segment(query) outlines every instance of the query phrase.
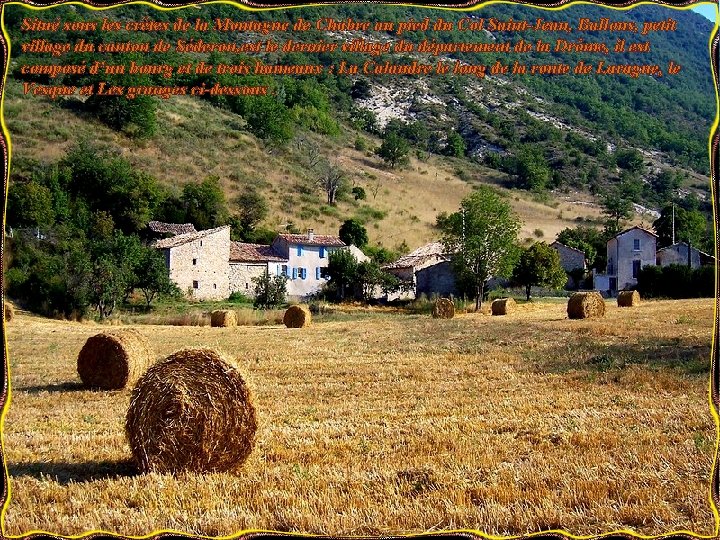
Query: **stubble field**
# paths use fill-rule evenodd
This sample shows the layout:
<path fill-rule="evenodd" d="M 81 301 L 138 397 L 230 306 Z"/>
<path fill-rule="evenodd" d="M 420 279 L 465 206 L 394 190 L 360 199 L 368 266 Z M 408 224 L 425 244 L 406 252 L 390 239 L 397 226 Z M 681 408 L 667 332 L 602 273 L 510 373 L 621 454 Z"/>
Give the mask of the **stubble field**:
<path fill-rule="evenodd" d="M 605 320 L 567 321 L 564 303 L 540 302 L 519 306 L 514 315 L 463 314 L 450 321 L 436 321 L 427 316 L 368 311 L 320 322 L 307 329 L 262 326 L 221 329 L 207 327 L 133 326 L 150 339 L 159 358 L 186 346 L 212 346 L 234 359 L 254 392 L 259 424 L 255 449 L 239 474 L 138 475 L 133 471 L 123 429 L 130 391 L 92 392 L 81 388 L 74 363 L 84 341 L 104 326 L 48 320 L 22 314 L 9 324 L 7 335 L 13 398 L 4 422 L 4 446 L 11 483 L 11 499 L 4 520 L 5 534 L 16 535 L 38 529 L 67 535 L 98 529 L 137 536 L 165 528 L 213 536 L 251 528 L 326 534 L 380 534 L 465 528 L 504 535 L 559 528 L 583 535 L 623 528 L 650 535 L 681 529 L 709 535 L 716 529 L 708 494 L 716 431 L 707 396 L 714 300 L 646 302 L 635 308 L 621 310 L 609 302 Z"/>

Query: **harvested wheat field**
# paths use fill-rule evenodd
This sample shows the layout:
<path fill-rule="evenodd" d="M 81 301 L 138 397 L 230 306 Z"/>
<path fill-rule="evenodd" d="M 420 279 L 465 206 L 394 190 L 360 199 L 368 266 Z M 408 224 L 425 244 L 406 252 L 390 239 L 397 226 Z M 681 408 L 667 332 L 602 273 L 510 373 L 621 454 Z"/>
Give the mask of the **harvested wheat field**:
<path fill-rule="evenodd" d="M 709 361 L 714 300 L 644 302 L 630 311 L 608 303 L 605 319 L 567 320 L 565 302 L 518 304 L 512 318 L 464 313 L 440 325 L 426 315 L 358 312 L 346 320 L 321 319 L 300 333 L 287 331 L 284 326 L 246 327 L 240 336 L 233 328 L 146 326 L 137 328 L 153 338 L 154 351 L 163 357 L 184 347 L 211 347 L 231 356 L 252 392 L 257 415 L 255 448 L 238 473 L 139 474 L 133 470 L 123 428 L 131 391 L 94 392 L 83 389 L 75 371 L 75 356 L 86 339 L 98 331 L 98 325 L 52 321 L 20 314 L 7 331 L 13 398 L 5 422 L 4 445 L 13 494 L 5 516 L 5 533 L 15 535 L 38 529 L 68 535 L 96 529 L 139 536 L 162 528 L 206 535 L 228 535 L 241 528 L 353 535 L 468 528 L 505 536 L 558 528 L 583 536 L 621 528 L 648 535 L 683 529 L 710 536 L 715 530 L 709 497 L 710 476 L 716 433 L 708 402 Z"/>

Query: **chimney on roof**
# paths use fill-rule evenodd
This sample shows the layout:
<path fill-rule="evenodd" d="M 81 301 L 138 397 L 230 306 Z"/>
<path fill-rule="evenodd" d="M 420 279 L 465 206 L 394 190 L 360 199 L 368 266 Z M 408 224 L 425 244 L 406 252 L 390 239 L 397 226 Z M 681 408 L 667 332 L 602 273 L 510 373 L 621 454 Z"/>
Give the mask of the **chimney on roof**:
<path fill-rule="evenodd" d="M 310 228 L 308 229 L 307 230 L 307 235 L 308 241 L 313 241 L 314 239 L 314 229 Z"/>

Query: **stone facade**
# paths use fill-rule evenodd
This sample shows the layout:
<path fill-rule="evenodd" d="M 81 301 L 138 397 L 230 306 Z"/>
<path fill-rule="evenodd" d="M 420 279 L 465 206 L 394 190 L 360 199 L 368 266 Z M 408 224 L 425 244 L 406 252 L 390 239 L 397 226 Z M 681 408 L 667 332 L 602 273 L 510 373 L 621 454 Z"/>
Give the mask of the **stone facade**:
<path fill-rule="evenodd" d="M 585 253 L 578 249 L 567 246 L 557 241 L 556 241 L 549 245 L 557 251 L 560 257 L 561 265 L 566 272 L 570 272 L 577 269 L 585 269 L 586 267 Z"/>
<path fill-rule="evenodd" d="M 230 294 L 238 292 L 250 298 L 254 298 L 254 293 L 255 285 L 251 279 L 262 276 L 268 269 L 268 263 L 257 263 L 235 262 L 229 262 L 229 286 Z"/>
<path fill-rule="evenodd" d="M 658 250 L 657 255 L 657 262 L 658 266 L 668 266 L 672 264 L 688 265 L 688 249 L 690 252 L 690 267 L 695 268 L 700 267 L 702 263 L 701 258 L 701 252 L 695 248 L 690 247 L 685 242 L 681 242 Z"/>
<path fill-rule="evenodd" d="M 416 288 L 416 295 L 425 294 L 427 297 L 438 296 L 446 297 L 458 295 L 454 271 L 449 261 L 442 261 L 420 269 L 415 272 Z"/>
<path fill-rule="evenodd" d="M 155 247 L 163 251 L 171 280 L 184 292 L 191 298 L 201 300 L 218 300 L 225 299 L 230 295 L 228 257 L 230 249 L 230 226 L 197 232 L 182 234 L 156 242 Z"/>

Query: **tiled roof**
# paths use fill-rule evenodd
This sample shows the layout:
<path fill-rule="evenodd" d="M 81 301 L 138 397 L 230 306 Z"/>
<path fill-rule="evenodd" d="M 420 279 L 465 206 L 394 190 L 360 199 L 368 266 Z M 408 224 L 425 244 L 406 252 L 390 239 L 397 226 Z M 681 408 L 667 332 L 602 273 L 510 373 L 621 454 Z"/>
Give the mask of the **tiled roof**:
<path fill-rule="evenodd" d="M 342 247 L 346 245 L 339 237 L 330 235 L 324 235 L 314 234 L 312 240 L 309 239 L 308 235 L 304 234 L 279 234 L 278 237 L 284 240 L 289 244 L 316 246 L 321 246 Z"/>
<path fill-rule="evenodd" d="M 230 261 L 245 262 L 287 262 L 287 260 L 275 252 L 271 246 L 267 245 L 254 244 L 237 242 L 231 242 L 230 247 Z"/>
<path fill-rule="evenodd" d="M 389 269 L 398 268 L 409 268 L 419 266 L 430 260 L 437 258 L 445 258 L 445 246 L 440 242 L 434 242 L 418 248 L 412 252 L 402 257 L 393 263 L 389 264 L 384 267 Z"/>
<path fill-rule="evenodd" d="M 193 233 L 197 232 L 193 224 L 189 223 L 183 224 L 168 223 L 157 221 L 151 221 L 147 224 L 150 230 L 156 233 L 167 233 L 175 235 Z"/>
<path fill-rule="evenodd" d="M 229 225 L 217 228 L 204 230 L 192 233 L 181 234 L 173 237 L 159 240 L 152 245 L 156 248 L 161 249 L 173 248 L 208 236 L 224 229 L 229 229 Z"/>

